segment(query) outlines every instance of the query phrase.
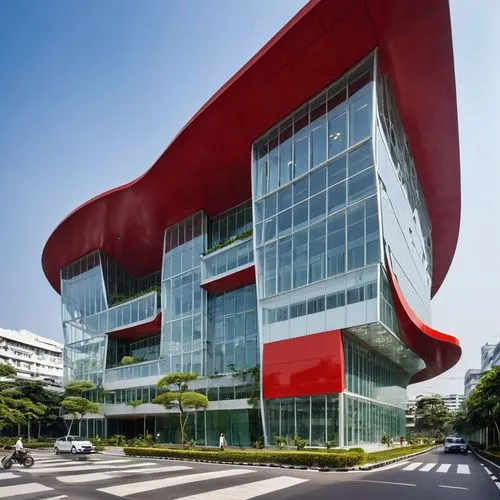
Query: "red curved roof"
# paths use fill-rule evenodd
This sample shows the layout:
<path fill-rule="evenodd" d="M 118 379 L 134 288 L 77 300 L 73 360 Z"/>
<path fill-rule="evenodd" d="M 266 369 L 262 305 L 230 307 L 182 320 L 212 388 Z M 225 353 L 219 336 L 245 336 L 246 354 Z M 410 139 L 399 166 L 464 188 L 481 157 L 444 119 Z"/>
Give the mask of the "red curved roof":
<path fill-rule="evenodd" d="M 454 366 L 459 360 L 461 356 L 461 349 L 459 340 L 452 336 L 435 330 L 422 322 L 411 308 L 405 298 L 391 267 L 390 258 L 386 258 L 388 277 L 392 290 L 395 309 L 400 323 L 402 340 L 409 348 L 425 361 L 427 367 L 414 375 L 409 383 L 415 383 L 430 379 L 441 374 Z"/>
<path fill-rule="evenodd" d="M 135 181 L 100 195 L 80 206 L 61 222 L 47 241 L 42 257 L 43 270 L 52 286 L 59 292 L 59 269 L 92 250 L 100 247 L 132 274 L 138 277 L 161 268 L 163 229 L 202 208 L 211 216 L 250 198 L 250 155 L 252 142 L 276 122 L 330 83 L 377 47 L 391 80 L 396 99 L 407 134 L 430 215 L 433 232 L 433 294 L 437 291 L 448 271 L 457 243 L 460 214 L 460 178 L 456 102 L 449 9 L 447 0 L 417 2 L 410 0 L 312 0 L 206 103 L 181 131 L 148 172 Z"/>

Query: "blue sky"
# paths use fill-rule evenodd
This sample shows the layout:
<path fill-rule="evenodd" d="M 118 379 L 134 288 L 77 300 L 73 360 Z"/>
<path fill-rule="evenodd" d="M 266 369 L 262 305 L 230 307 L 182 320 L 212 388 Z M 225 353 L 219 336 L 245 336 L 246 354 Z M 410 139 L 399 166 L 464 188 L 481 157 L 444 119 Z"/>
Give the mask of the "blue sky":
<path fill-rule="evenodd" d="M 41 250 L 53 229 L 73 208 L 95 195 L 138 177 L 153 163 L 188 119 L 306 2 L 294 0 L 198 0 L 138 1 L 122 0 L 61 2 L 57 1 L 0 0 L 0 233 L 0 327 L 19 329 L 23 328 L 62 341 L 59 297 L 44 278 L 40 263 Z M 481 5 L 463 0 L 451 0 L 460 130 L 462 181 L 462 222 L 460 240 L 450 274 L 433 302 L 433 326 L 460 337 L 465 352 L 458 366 L 440 378 L 410 388 L 411 394 L 421 391 L 462 391 L 464 370 L 479 365 L 479 348 L 484 342 L 499 340 L 497 284 L 500 277 L 494 263 L 500 254 L 500 235 L 496 202 L 500 176 L 496 147 L 500 133 L 500 73 L 494 62 L 500 52 L 500 1 L 482 0 Z"/>

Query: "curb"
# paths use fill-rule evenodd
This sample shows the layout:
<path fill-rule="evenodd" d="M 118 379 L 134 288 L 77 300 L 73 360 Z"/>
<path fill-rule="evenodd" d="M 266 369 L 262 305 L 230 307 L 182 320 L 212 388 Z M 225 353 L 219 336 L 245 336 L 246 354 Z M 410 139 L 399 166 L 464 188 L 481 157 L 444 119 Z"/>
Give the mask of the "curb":
<path fill-rule="evenodd" d="M 494 467 L 500 470 L 500 465 L 499 465 L 484 457 L 477 452 L 473 449 L 471 450 L 480 461 L 485 461 L 487 462 Z"/>
<path fill-rule="evenodd" d="M 428 449 L 424 450 L 411 454 L 387 460 L 373 464 L 358 467 L 358 470 L 363 471 L 367 471 L 382 467 L 390 464 L 410 458 L 426 453 L 434 449 L 438 448 L 438 446 L 433 446 Z"/>

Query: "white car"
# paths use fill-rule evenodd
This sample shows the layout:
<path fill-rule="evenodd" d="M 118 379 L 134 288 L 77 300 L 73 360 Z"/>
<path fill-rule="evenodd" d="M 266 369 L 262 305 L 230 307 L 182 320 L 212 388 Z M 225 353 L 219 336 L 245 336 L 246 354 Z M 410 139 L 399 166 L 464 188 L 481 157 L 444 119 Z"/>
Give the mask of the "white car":
<path fill-rule="evenodd" d="M 63 452 L 70 452 L 74 454 L 81 453 L 88 453 L 92 452 L 94 448 L 91 442 L 82 438 L 78 436 L 66 436 L 57 439 L 54 445 L 54 450 L 56 454 Z"/>
<path fill-rule="evenodd" d="M 448 436 L 444 441 L 444 452 L 447 453 L 455 453 L 455 452 L 467 454 L 468 452 L 468 446 L 463 439 L 457 436 Z"/>

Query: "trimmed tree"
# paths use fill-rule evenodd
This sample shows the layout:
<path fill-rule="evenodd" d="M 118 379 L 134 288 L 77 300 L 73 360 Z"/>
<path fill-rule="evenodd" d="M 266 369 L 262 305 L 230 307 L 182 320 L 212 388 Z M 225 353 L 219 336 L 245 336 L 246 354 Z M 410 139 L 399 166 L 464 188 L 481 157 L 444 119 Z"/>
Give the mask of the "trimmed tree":
<path fill-rule="evenodd" d="M 69 426 L 67 436 L 70 435 L 73 424 L 76 420 L 78 424 L 82 421 L 86 414 L 95 413 L 100 413 L 100 408 L 98 403 L 94 403 L 83 397 L 75 396 L 68 396 L 61 402 L 61 407 L 72 416 L 72 420 Z"/>
<path fill-rule="evenodd" d="M 70 435 L 73 424 L 75 421 L 79 424 L 87 414 L 100 412 L 100 407 L 98 403 L 93 403 L 83 396 L 86 392 L 93 391 L 96 387 L 94 383 L 88 380 L 75 380 L 69 382 L 65 387 L 65 397 L 61 403 L 61 408 L 71 415 L 72 419 L 68 429 L 67 436 Z"/>
<path fill-rule="evenodd" d="M 196 411 L 203 408 L 207 408 L 209 403 L 208 399 L 205 395 L 192 391 L 188 391 L 188 382 L 196 380 L 199 376 L 194 373 L 173 372 L 161 378 L 156 387 L 162 392 L 153 399 L 153 403 L 162 405 L 167 409 L 177 409 L 179 412 L 179 418 L 181 437 L 181 445 L 184 445 L 184 431 L 190 411 Z"/>

